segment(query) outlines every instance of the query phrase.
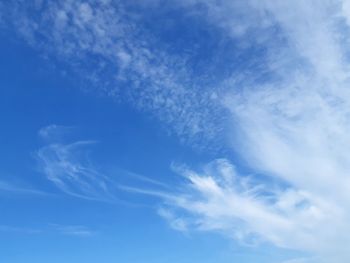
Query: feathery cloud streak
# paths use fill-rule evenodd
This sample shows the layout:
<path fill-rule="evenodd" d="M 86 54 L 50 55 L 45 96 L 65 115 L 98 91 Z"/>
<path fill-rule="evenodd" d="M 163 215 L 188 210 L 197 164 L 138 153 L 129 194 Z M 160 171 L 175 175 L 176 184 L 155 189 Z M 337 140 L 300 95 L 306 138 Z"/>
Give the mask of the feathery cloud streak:
<path fill-rule="evenodd" d="M 63 192 L 72 196 L 85 199 L 113 203 L 127 203 L 122 201 L 119 195 L 120 191 L 123 187 L 123 182 L 127 178 L 128 182 L 132 182 L 144 187 L 148 187 L 152 186 L 158 189 L 170 189 L 168 185 L 148 177 L 115 167 L 113 168 L 113 172 L 105 173 L 101 171 L 101 167 L 97 167 L 92 155 L 93 147 L 97 142 L 89 140 L 87 141 L 70 141 L 66 138 L 73 133 L 73 128 L 71 127 L 56 125 L 50 125 L 40 129 L 38 135 L 43 139 L 45 144 L 35 154 L 41 172 L 56 186 Z M 5 186 L 0 181 L 0 190 Z"/>

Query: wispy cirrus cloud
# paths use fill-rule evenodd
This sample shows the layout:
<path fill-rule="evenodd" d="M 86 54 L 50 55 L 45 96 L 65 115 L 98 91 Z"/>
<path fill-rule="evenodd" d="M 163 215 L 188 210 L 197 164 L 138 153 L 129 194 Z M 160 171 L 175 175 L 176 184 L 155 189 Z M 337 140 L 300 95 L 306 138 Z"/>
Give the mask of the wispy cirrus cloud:
<path fill-rule="evenodd" d="M 94 141 L 79 141 L 67 142 L 66 138 L 72 131 L 71 127 L 53 124 L 42 128 L 38 131 L 38 135 L 44 140 L 45 144 L 36 153 L 36 158 L 41 172 L 62 191 L 68 194 L 82 198 L 94 200 L 107 201 L 113 201 L 115 196 L 115 183 L 105 175 L 96 169 L 89 158 L 89 148 L 98 142 Z"/>
<path fill-rule="evenodd" d="M 50 193 L 33 188 L 26 186 L 21 185 L 17 183 L 18 184 L 15 184 L 12 182 L 2 180 L 1 182 L 0 180 L 0 192 L 5 193 L 15 194 L 20 195 L 41 195 L 46 196 L 51 195 Z"/>
<path fill-rule="evenodd" d="M 96 234 L 97 232 L 86 226 L 80 225 L 70 225 L 54 224 L 50 224 L 46 226 L 37 227 L 37 228 L 22 227 L 7 225 L 0 225 L 0 232 L 11 233 L 21 234 L 28 235 L 38 235 L 47 233 L 51 233 L 61 235 L 80 237 L 90 237 Z"/>
<path fill-rule="evenodd" d="M 349 106 L 350 98 L 348 90 L 349 78 L 348 70 L 349 66 L 347 43 L 349 38 L 348 29 L 347 1 L 300 1 L 277 3 L 266 1 L 248 1 L 247 8 L 255 14 L 269 17 L 270 22 L 269 29 L 276 29 L 275 33 L 266 34 L 263 44 L 268 50 L 261 59 L 270 74 L 267 78 L 264 71 L 256 71 L 257 75 L 265 78 L 248 78 L 239 74 L 227 80 L 226 93 L 223 103 L 231 112 L 232 123 L 231 144 L 234 150 L 245 161 L 244 165 L 256 173 L 266 175 L 264 183 L 253 181 L 245 185 L 245 175 L 235 173 L 230 167 L 231 181 L 227 181 L 227 162 L 220 164 L 217 170 L 196 172 L 185 170 L 189 181 L 185 192 L 174 196 L 173 204 L 175 208 L 172 217 L 176 219 L 176 207 L 189 213 L 185 218 L 180 218 L 196 229 L 217 231 L 230 234 L 235 238 L 251 241 L 264 240 L 277 246 L 311 252 L 316 256 L 302 261 L 309 262 L 344 262 L 348 260 L 347 245 L 350 241 L 346 234 L 349 230 L 350 208 L 347 201 L 349 190 L 348 161 L 349 135 Z M 247 29 L 240 36 L 245 42 L 256 36 L 250 32 L 256 30 L 255 20 L 248 19 Z M 211 11 L 229 13 L 232 4 L 208 2 L 216 7 Z M 230 27 L 233 22 L 220 15 L 211 21 Z M 283 40 L 281 46 L 274 44 L 274 36 Z M 277 187 L 269 185 L 270 180 L 277 183 Z"/>
<path fill-rule="evenodd" d="M 67 140 L 68 135 L 72 132 L 72 128 L 60 125 L 50 125 L 40 129 L 38 133 L 44 140 L 44 146 L 37 150 L 35 155 L 38 162 L 39 169 L 46 177 L 50 181 L 59 188 L 62 192 L 79 198 L 114 203 L 118 202 L 127 203 L 119 198 L 119 191 L 123 188 L 122 183 L 125 178 L 130 182 L 137 182 L 138 185 L 149 186 L 151 185 L 161 189 L 169 189 L 169 186 L 157 180 L 117 167 L 113 168 L 113 173 L 106 173 L 99 169 L 90 154 L 97 142 L 92 140 L 84 141 L 71 141 Z"/>
<path fill-rule="evenodd" d="M 214 124 L 222 117 L 216 93 L 208 89 L 201 81 L 211 76 L 195 77 L 189 73 L 194 70 L 189 65 L 190 56 L 185 54 L 177 54 L 168 51 L 166 45 L 158 40 L 159 36 L 151 32 L 143 25 L 147 19 L 147 12 L 137 12 L 127 4 L 119 1 L 57 1 L 49 2 L 35 1 L 31 2 L 18 0 L 3 5 L 3 16 L 9 29 L 15 29 L 20 37 L 25 39 L 29 44 L 45 55 L 52 56 L 65 63 L 76 73 L 94 85 L 97 93 L 128 101 L 137 108 L 156 116 L 169 127 L 185 141 L 200 142 L 202 137 L 216 138 L 217 133 L 221 132 L 223 126 Z M 155 13 L 151 6 L 149 11 Z"/>
<path fill-rule="evenodd" d="M 83 237 L 90 237 L 96 234 L 97 232 L 92 230 L 88 227 L 81 225 L 66 225 L 54 224 L 50 224 L 49 226 L 51 230 L 59 234 L 70 236 Z"/>
<path fill-rule="evenodd" d="M 42 139 L 47 142 L 59 142 L 65 139 L 67 135 L 71 134 L 74 130 L 74 127 L 63 126 L 61 125 L 52 124 L 41 128 L 38 132 L 38 136 Z"/>
<path fill-rule="evenodd" d="M 71 195 L 88 199 L 102 200 L 107 201 L 113 199 L 114 195 L 109 192 L 113 191 L 110 187 L 109 178 L 98 172 L 89 163 L 84 151 L 81 149 L 94 143 L 90 141 L 80 141 L 69 144 L 63 144 L 57 143 L 51 144 L 40 149 L 37 153 L 37 157 L 42 171 L 47 177 L 51 181 L 63 191 Z"/>
<path fill-rule="evenodd" d="M 43 231 L 42 230 L 30 228 L 13 226 L 5 225 L 0 225 L 0 232 L 16 233 L 21 234 L 39 234 Z"/>
<path fill-rule="evenodd" d="M 328 242 L 330 239 L 337 240 L 346 240 L 346 235 L 340 237 L 340 233 L 331 232 L 327 226 L 331 224 L 347 228 L 347 222 L 342 209 L 337 203 L 308 191 L 296 188 L 291 185 L 283 185 L 279 182 L 263 178 L 257 180 L 257 175 L 246 175 L 238 174 L 235 167 L 228 161 L 224 159 L 219 159 L 207 165 L 200 172 L 181 167 L 177 171 L 189 181 L 183 185 L 182 190 L 163 196 L 164 204 L 160 209 L 160 215 L 167 219 L 174 228 L 185 231 L 195 229 L 201 231 L 214 231 L 239 241 L 242 244 L 258 246 L 267 242 L 282 248 L 306 251 L 332 250 L 339 246 L 331 248 Z"/>

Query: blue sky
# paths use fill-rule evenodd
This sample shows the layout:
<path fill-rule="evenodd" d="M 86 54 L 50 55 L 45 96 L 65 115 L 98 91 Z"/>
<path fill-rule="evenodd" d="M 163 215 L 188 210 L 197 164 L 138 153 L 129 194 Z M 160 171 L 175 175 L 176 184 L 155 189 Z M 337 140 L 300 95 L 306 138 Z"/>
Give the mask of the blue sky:
<path fill-rule="evenodd" d="M 266 0 L 228 1 L 177 0 L 171 1 L 148 0 L 142 1 L 83 0 L 75 1 L 14 0 L 0 3 L 0 147 L 0 262 L 32 262 L 148 262 L 152 263 L 195 262 L 211 263 L 252 262 L 282 263 L 347 262 L 350 225 L 349 187 L 350 107 L 349 79 L 350 1 L 340 0 L 275 2 Z"/>

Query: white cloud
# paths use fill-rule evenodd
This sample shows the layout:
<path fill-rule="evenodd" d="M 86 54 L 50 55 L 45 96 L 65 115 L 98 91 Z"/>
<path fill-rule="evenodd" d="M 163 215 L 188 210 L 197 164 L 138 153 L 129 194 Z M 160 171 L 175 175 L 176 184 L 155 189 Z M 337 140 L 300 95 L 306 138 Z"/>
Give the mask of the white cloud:
<path fill-rule="evenodd" d="M 155 115 L 185 141 L 203 141 L 199 138 L 206 137 L 214 139 L 221 129 L 216 123 L 222 117 L 219 113 L 218 101 L 211 96 L 212 92 L 195 80 L 188 72 L 192 70 L 188 66 L 188 56 L 172 54 L 167 51 L 159 40 L 142 26 L 142 14 L 127 10 L 122 2 L 90 1 L 53 1 L 36 5 L 19 0 L 6 4 L 3 10 L 7 12 L 2 15 L 7 19 L 9 28 L 13 29 L 32 46 L 44 54 L 55 57 L 69 65 L 73 71 L 89 81 L 95 87 L 97 92 L 105 95 L 127 100 L 139 109 Z"/>
<path fill-rule="evenodd" d="M 115 201 L 115 194 L 116 186 L 108 177 L 97 171 L 89 161 L 86 150 L 85 152 L 83 148 L 95 143 L 91 141 L 78 141 L 70 144 L 56 143 L 50 144 L 39 149 L 37 153 L 37 157 L 42 171 L 47 177 L 52 182 L 63 191 L 68 194 L 83 198 L 104 201 Z"/>
<path fill-rule="evenodd" d="M 115 167 L 107 173 L 102 172 L 95 164 L 93 157 L 90 153 L 93 151 L 93 147 L 98 142 L 94 141 L 75 141 L 71 142 L 67 139 L 72 131 L 72 127 L 61 126 L 53 124 L 42 128 L 38 132 L 44 139 L 44 145 L 35 154 L 41 172 L 64 193 L 80 198 L 106 202 L 132 204 L 119 198 L 118 192 L 122 189 L 127 191 L 127 186 L 123 185 L 123 181 L 127 178 L 128 183 L 132 182 L 147 187 L 151 186 L 162 189 L 169 189 L 169 186 L 159 181 L 130 171 Z M 4 189 L 8 190 L 13 189 L 0 181 L 0 190 Z M 12 191 L 19 191 L 19 188 Z"/>
<path fill-rule="evenodd" d="M 47 196 L 52 194 L 33 188 L 30 188 L 30 187 L 17 184 L 12 183 L 14 182 L 2 181 L 0 179 L 0 192 L 3 193 L 8 193 L 22 195 L 32 195 Z"/>
<path fill-rule="evenodd" d="M 189 180 L 187 190 L 174 196 L 174 200 L 166 200 L 172 205 L 188 212 L 186 219 L 194 228 L 221 232 L 247 242 L 265 240 L 277 246 L 311 252 L 317 257 L 316 262 L 348 262 L 347 246 L 350 240 L 347 234 L 350 230 L 349 181 L 349 159 L 350 137 L 348 133 L 350 127 L 349 110 L 349 67 L 347 43 L 349 29 L 343 22 L 348 19 L 346 12 L 347 1 L 286 1 L 282 2 L 262 1 L 249 1 L 249 10 L 253 11 L 252 16 L 256 13 L 270 16 L 271 26 L 279 29 L 278 33 L 268 35 L 263 44 L 270 51 L 266 53 L 269 60 L 263 60 L 272 77 L 259 82 L 245 76 L 233 75 L 231 80 L 227 80 L 224 104 L 230 111 L 233 125 L 231 138 L 234 151 L 245 161 L 245 165 L 257 173 L 266 175 L 268 179 L 263 183 L 254 181 L 246 187 L 241 187 L 244 176 L 232 172 L 233 184 L 224 180 L 222 167 L 210 172 L 195 172 L 188 170 L 184 171 Z M 256 36 L 248 31 L 256 26 L 254 18 L 247 27 L 248 36 L 243 40 L 248 41 Z M 218 12 L 234 12 L 227 3 L 222 2 Z M 273 37 L 280 35 L 284 40 L 283 46 L 275 46 Z M 271 188 L 269 180 L 279 182 L 277 189 Z M 222 16 L 213 20 L 215 24 L 218 19 L 227 19 Z M 232 21 L 226 20 L 229 28 Z M 218 22 L 222 26 L 223 20 Z M 256 70 L 257 75 L 262 73 Z"/>
<path fill-rule="evenodd" d="M 45 141 L 46 144 L 37 151 L 36 156 L 41 170 L 47 177 L 51 181 L 59 188 L 68 194 L 79 197 L 88 199 L 104 201 L 115 201 L 115 197 L 114 193 L 117 185 L 107 176 L 98 171 L 91 162 L 89 158 L 89 147 L 95 144 L 95 141 L 81 141 L 67 142 L 67 135 L 73 131 L 71 127 L 55 125 L 50 125 L 40 129 L 38 133 Z"/>
<path fill-rule="evenodd" d="M 17 227 L 6 225 L 0 225 L 0 232 L 18 233 L 21 234 L 30 234 L 28 235 L 34 234 L 38 234 L 42 233 L 42 230 L 29 228 L 21 227 Z"/>
<path fill-rule="evenodd" d="M 52 224 L 48 224 L 50 225 L 44 227 L 42 226 L 39 228 L 34 228 L 22 227 L 6 225 L 0 225 L 0 232 L 14 233 L 21 234 L 31 235 L 36 234 L 36 235 L 49 233 L 52 232 L 55 234 L 80 237 L 89 237 L 94 235 L 98 232 L 92 230 L 89 228 L 85 226 L 81 225 L 70 225 Z"/>
<path fill-rule="evenodd" d="M 70 236 L 83 237 L 90 237 L 96 234 L 96 232 L 85 226 L 81 225 L 66 225 L 54 224 L 50 224 L 50 228 L 59 234 Z"/>
<path fill-rule="evenodd" d="M 38 135 L 44 140 L 50 142 L 58 142 L 64 139 L 68 134 L 72 132 L 74 128 L 72 127 L 65 126 L 53 124 L 41 128 L 38 132 Z"/>
<path fill-rule="evenodd" d="M 209 164 L 198 172 L 182 168 L 178 170 L 188 181 L 181 191 L 164 197 L 165 205 L 161 209 L 161 214 L 174 228 L 183 230 L 194 229 L 205 231 L 214 231 L 235 239 L 246 245 L 258 245 L 266 242 L 282 248 L 321 253 L 326 253 L 338 248 L 343 243 L 329 244 L 329 240 L 347 242 L 347 237 L 340 232 L 333 231 L 330 226 L 348 229 L 347 218 L 342 207 L 335 200 L 325 199 L 323 195 L 319 196 L 307 191 L 290 186 L 282 186 L 277 182 L 265 178 L 257 181 L 255 176 L 246 176 L 237 174 L 233 165 L 226 160 L 220 159 Z"/>

